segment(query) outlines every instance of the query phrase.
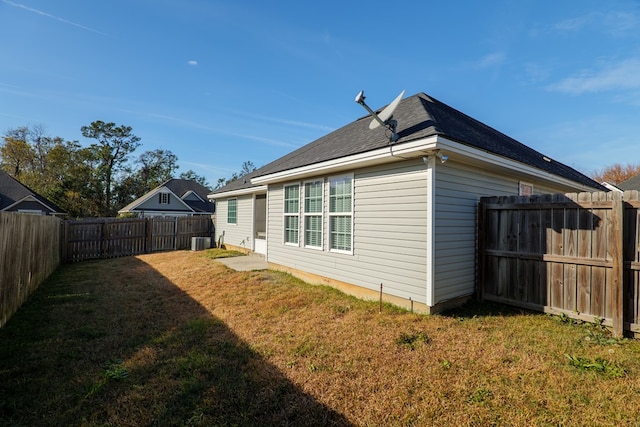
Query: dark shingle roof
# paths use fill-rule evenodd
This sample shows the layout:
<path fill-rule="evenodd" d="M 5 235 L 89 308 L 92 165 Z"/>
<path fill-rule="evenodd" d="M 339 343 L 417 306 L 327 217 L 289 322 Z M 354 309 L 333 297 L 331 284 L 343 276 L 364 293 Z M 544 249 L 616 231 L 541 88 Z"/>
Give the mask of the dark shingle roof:
<path fill-rule="evenodd" d="M 207 196 L 211 190 L 195 181 L 183 179 L 171 179 L 160 185 L 160 187 L 164 186 L 181 198 L 188 192 L 192 191 L 198 195 L 204 201 L 186 200 L 182 200 L 196 212 L 215 212 L 214 204 L 208 201 Z"/>
<path fill-rule="evenodd" d="M 214 194 L 224 192 L 241 190 L 247 188 L 255 186 L 251 182 L 251 178 L 262 175 L 261 171 L 265 167 L 262 167 L 252 172 L 237 179 L 232 181 L 219 189 L 213 191 L 211 194 Z"/>
<path fill-rule="evenodd" d="M 619 188 L 624 191 L 629 190 L 640 190 L 640 174 L 637 175 L 624 181 L 618 185 L 616 186 Z"/>
<path fill-rule="evenodd" d="M 402 100 L 393 114 L 398 123 L 397 132 L 399 136 L 396 145 L 436 135 L 529 165 L 545 171 L 591 187 L 605 189 L 599 184 L 571 167 L 555 161 L 547 161 L 543 155 L 510 137 L 423 93 L 419 93 Z M 371 116 L 365 116 L 310 143 L 266 165 L 254 172 L 253 176 L 261 176 L 370 151 L 388 146 L 389 138 L 381 128 L 370 130 Z M 234 182 L 215 192 L 224 192 L 249 187 L 250 183 Z"/>
<path fill-rule="evenodd" d="M 26 186 L 22 184 L 10 175 L 5 172 L 0 170 L 0 211 L 30 195 L 46 206 L 52 209 L 56 213 L 64 213 L 64 211 L 54 203 L 40 195 Z"/>

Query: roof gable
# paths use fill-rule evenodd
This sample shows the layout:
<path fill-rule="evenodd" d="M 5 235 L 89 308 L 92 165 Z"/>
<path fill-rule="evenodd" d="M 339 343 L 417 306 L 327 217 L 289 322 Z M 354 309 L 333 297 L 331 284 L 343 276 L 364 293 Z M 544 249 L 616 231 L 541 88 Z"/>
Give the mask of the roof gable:
<path fill-rule="evenodd" d="M 137 199 L 120 210 L 119 212 L 127 212 L 143 210 L 154 211 L 160 211 L 166 209 L 188 212 L 205 213 L 211 213 L 215 212 L 215 205 L 207 200 L 206 196 L 210 190 L 195 181 L 182 179 L 170 179 L 164 183 Z M 170 205 L 162 206 L 154 202 L 153 198 L 163 192 L 167 192 L 171 194 Z"/>
<path fill-rule="evenodd" d="M 0 170 L 0 211 L 5 210 L 12 210 L 20 203 L 24 201 L 34 201 L 43 207 L 46 212 L 63 213 L 65 212 L 55 204 L 24 185 L 7 173 Z"/>
<path fill-rule="evenodd" d="M 202 200 L 206 200 L 206 196 L 211 190 L 195 181 L 191 180 L 183 179 L 171 179 L 160 185 L 170 189 L 174 193 L 182 199 L 187 193 L 192 192 L 198 195 Z"/>

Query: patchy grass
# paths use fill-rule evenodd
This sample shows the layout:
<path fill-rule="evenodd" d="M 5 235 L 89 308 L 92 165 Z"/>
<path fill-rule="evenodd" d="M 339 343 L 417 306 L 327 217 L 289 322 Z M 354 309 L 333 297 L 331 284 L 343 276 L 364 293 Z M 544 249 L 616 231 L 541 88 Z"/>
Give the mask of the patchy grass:
<path fill-rule="evenodd" d="M 640 342 L 613 339 L 605 329 L 491 304 L 472 304 L 441 316 L 422 316 L 386 306 L 380 315 L 377 303 L 354 299 L 330 288 L 307 285 L 290 276 L 273 271 L 235 272 L 196 252 L 185 251 L 73 264 L 59 269 L 0 331 L 0 425 L 30 426 L 45 425 L 351 425 L 382 426 L 441 425 L 581 426 L 588 425 L 635 426 L 640 412 Z"/>
<path fill-rule="evenodd" d="M 211 248 L 213 249 L 208 249 L 204 251 L 203 255 L 208 258 L 212 259 L 225 258 L 242 256 L 246 256 L 248 254 L 235 250 L 229 250 L 222 248 Z"/>

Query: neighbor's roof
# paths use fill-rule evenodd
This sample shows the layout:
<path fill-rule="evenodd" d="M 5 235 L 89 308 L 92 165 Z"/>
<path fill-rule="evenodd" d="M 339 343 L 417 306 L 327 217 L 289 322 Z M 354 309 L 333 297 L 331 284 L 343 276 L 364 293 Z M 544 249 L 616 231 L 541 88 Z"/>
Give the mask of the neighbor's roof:
<path fill-rule="evenodd" d="M 207 195 L 211 190 L 208 188 L 193 180 L 181 179 L 171 179 L 160 185 L 169 189 L 181 198 L 191 190 L 204 200 L 207 200 Z"/>
<path fill-rule="evenodd" d="M 0 170 L 0 211 L 30 196 L 34 198 L 48 209 L 55 213 L 65 213 L 59 206 L 47 199 L 37 193 L 21 183 L 4 171 Z"/>
<path fill-rule="evenodd" d="M 200 212 L 211 213 L 215 212 L 215 205 L 207 199 L 207 194 L 210 194 L 210 189 L 193 180 L 181 179 L 170 179 L 161 184 L 157 187 L 134 201 L 120 210 L 120 212 L 133 211 L 141 203 L 148 199 L 151 195 L 155 194 L 163 188 L 167 188 L 177 196 L 195 212 Z M 184 196 L 190 192 L 197 194 L 203 200 L 194 200 L 184 199 Z"/>
<path fill-rule="evenodd" d="M 404 143 L 432 136 L 441 136 L 453 141 L 514 160 L 590 187 L 604 189 L 598 183 L 574 169 L 559 162 L 546 160 L 544 155 L 506 135 L 423 93 L 419 93 L 402 100 L 392 116 L 398 123 L 397 131 L 399 138 L 393 145 L 400 145 Z M 371 115 L 367 115 L 314 141 L 262 167 L 253 173 L 253 177 L 262 176 L 362 153 L 386 147 L 389 143 L 388 137 L 381 129 L 370 130 Z M 250 180 L 246 182 L 234 182 L 213 193 L 217 193 L 251 187 Z"/>
<path fill-rule="evenodd" d="M 628 179 L 617 185 L 617 187 L 624 191 L 629 190 L 640 190 L 640 174 Z"/>

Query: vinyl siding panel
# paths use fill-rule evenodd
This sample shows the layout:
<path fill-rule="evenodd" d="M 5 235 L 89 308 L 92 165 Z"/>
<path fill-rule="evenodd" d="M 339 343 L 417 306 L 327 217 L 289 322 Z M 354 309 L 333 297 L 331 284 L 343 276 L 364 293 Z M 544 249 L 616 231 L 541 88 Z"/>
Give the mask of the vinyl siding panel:
<path fill-rule="evenodd" d="M 180 199 L 173 194 L 169 195 L 169 204 L 163 204 L 159 203 L 159 198 L 158 193 L 154 194 L 148 199 L 136 207 L 135 211 L 145 210 L 158 211 L 176 211 L 187 212 L 192 213 L 191 209 L 186 206 Z"/>
<path fill-rule="evenodd" d="M 246 196 L 240 196 L 236 198 L 237 202 L 237 224 L 230 224 L 227 222 L 228 206 L 228 199 L 221 199 L 217 201 L 216 228 L 216 242 L 224 231 L 224 243 L 244 248 L 251 249 L 251 239 L 253 228 L 253 195 Z"/>
<path fill-rule="evenodd" d="M 513 176 L 500 174 L 478 169 L 461 163 L 450 161 L 444 164 L 436 164 L 434 229 L 435 247 L 435 290 L 435 304 L 458 297 L 472 294 L 475 288 L 476 260 L 476 226 L 477 204 L 481 196 L 512 195 L 518 194 L 520 178 Z M 524 179 L 524 181 L 533 185 L 535 194 L 566 192 L 567 188 L 559 186 L 555 188 L 551 185 Z"/>
<path fill-rule="evenodd" d="M 422 302 L 426 302 L 427 177 L 426 168 L 420 159 L 359 170 L 354 173 L 353 255 L 328 251 L 328 185 L 323 186 L 325 195 L 323 226 L 323 251 L 283 244 L 283 185 L 269 186 L 268 261 L 274 263 L 378 291 L 381 282 L 385 293 Z M 329 177 L 324 178 L 326 184 Z M 300 227 L 302 234 L 302 221 Z"/>

